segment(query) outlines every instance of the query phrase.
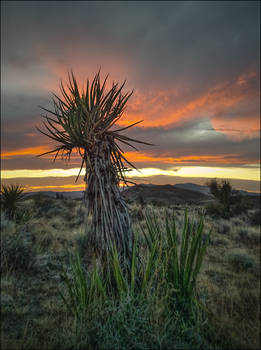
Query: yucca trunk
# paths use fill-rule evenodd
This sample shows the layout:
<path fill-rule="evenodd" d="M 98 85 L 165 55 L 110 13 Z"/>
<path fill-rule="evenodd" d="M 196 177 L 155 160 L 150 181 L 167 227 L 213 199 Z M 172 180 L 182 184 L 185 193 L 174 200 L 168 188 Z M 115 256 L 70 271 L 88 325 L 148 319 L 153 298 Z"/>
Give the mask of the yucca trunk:
<path fill-rule="evenodd" d="M 89 240 L 91 247 L 95 252 L 105 254 L 109 247 L 108 242 L 114 241 L 120 254 L 125 261 L 130 261 L 133 239 L 133 235 L 131 227 L 131 222 L 126 203 L 121 193 L 119 185 L 119 178 L 116 165 L 112 155 L 109 137 L 96 142 L 95 147 L 91 153 L 88 149 L 89 159 L 87 176 L 85 176 L 86 188 L 85 196 L 88 215 L 92 216 L 90 227 L 85 227 L 88 232 Z"/>

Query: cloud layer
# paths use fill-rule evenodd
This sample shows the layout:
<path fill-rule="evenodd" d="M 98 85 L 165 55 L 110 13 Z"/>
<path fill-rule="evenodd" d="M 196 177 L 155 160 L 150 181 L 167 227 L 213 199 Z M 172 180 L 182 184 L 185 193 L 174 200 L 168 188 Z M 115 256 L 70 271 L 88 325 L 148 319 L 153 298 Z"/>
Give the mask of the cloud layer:
<path fill-rule="evenodd" d="M 92 78 L 101 66 L 102 77 L 110 72 L 109 85 L 113 80 L 120 81 L 127 79 L 126 89 L 135 89 L 120 125 L 124 125 L 139 120 L 145 120 L 140 126 L 129 130 L 127 134 L 133 137 L 155 143 L 155 147 L 139 146 L 141 154 L 127 153 L 137 167 L 152 167 L 164 170 L 174 166 L 242 166 L 259 163 L 260 95 L 260 3 L 255 1 L 193 2 L 65 2 L 22 2 L 5 2 L 1 3 L 2 15 L 2 151 L 3 155 L 2 166 L 6 170 L 63 168 L 62 162 L 53 165 L 47 157 L 40 161 L 35 155 L 51 146 L 48 139 L 35 130 L 35 126 L 41 124 L 41 111 L 39 106 L 51 107 L 51 92 L 59 93 L 59 80 L 66 79 L 67 69 L 72 68 L 81 84 L 88 78 Z M 73 158 L 70 167 L 77 167 L 79 159 Z"/>

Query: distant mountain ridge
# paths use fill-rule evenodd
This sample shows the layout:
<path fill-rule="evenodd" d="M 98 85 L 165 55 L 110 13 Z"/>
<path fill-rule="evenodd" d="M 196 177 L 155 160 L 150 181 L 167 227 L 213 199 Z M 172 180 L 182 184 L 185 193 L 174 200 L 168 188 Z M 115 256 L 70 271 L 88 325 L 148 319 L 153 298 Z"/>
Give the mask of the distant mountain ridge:
<path fill-rule="evenodd" d="M 190 183 L 186 183 L 182 184 L 175 184 L 174 187 L 178 188 L 182 188 L 190 190 L 197 191 L 203 193 L 212 197 L 213 196 L 210 192 L 210 191 L 209 187 L 205 185 L 201 185 Z M 242 190 L 238 190 L 234 189 L 232 193 L 237 194 L 254 196 L 258 196 L 261 194 L 254 192 L 250 192 Z"/>
<path fill-rule="evenodd" d="M 179 200 L 179 201 L 183 202 L 182 197 L 183 196 L 185 200 L 200 201 L 204 199 L 210 199 L 214 197 L 210 192 L 208 186 L 200 185 L 192 183 L 183 183 L 185 184 L 165 185 L 143 184 L 139 184 L 134 186 L 122 188 L 122 193 L 124 193 L 126 197 L 130 197 L 136 200 L 136 195 L 139 196 L 143 192 L 143 196 L 151 199 L 154 195 L 156 200 L 162 198 L 164 201 L 169 194 L 175 202 L 175 195 Z M 59 192 L 57 191 L 40 191 L 38 192 L 29 192 L 25 193 L 29 196 L 30 195 L 42 194 L 56 199 L 57 193 L 65 198 L 76 199 L 82 199 L 84 191 Z M 252 196 L 260 196 L 260 193 L 251 192 L 240 190 L 235 190 L 234 193 L 243 195 Z"/>
<path fill-rule="evenodd" d="M 175 184 L 174 187 L 177 188 L 181 188 L 198 192 L 203 193 L 203 194 L 212 196 L 212 194 L 211 194 L 208 186 L 200 185 L 192 183 L 186 183 L 182 184 Z"/>
<path fill-rule="evenodd" d="M 85 191 L 70 191 L 66 192 L 50 191 L 39 191 L 37 192 L 25 192 L 27 196 L 32 196 L 41 194 L 45 196 L 50 196 L 48 197 L 56 198 L 58 193 L 60 196 L 61 194 L 64 198 L 73 199 L 79 199 L 83 197 L 83 192 Z"/>
<path fill-rule="evenodd" d="M 194 191 L 189 189 L 184 188 L 176 187 L 172 185 L 166 185 L 140 184 L 128 188 L 123 191 L 123 195 L 129 200 L 134 201 L 139 201 L 145 204 L 163 205 L 182 204 L 188 204 L 186 203 L 194 204 L 198 204 L 204 201 L 211 199 L 210 196 L 198 191 Z"/>

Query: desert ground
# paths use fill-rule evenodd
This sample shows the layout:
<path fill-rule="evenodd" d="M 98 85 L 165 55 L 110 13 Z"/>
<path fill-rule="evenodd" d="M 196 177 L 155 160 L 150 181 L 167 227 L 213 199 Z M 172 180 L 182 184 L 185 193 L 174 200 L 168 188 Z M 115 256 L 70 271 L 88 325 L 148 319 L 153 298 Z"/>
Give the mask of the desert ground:
<path fill-rule="evenodd" d="M 216 200 L 208 196 L 190 191 L 170 194 L 172 188 L 150 189 L 143 187 L 135 187 L 125 192 L 132 220 L 132 226 L 145 257 L 146 252 L 142 229 L 146 227 L 146 212 L 156 218 L 164 231 L 164 216 L 174 214 L 179 240 L 181 239 L 185 209 L 187 208 L 189 218 L 196 220 L 202 212 L 205 216 L 204 229 L 207 233 L 212 230 L 210 240 L 196 284 L 198 298 L 204 307 L 191 322 L 191 317 L 181 313 L 175 307 L 167 308 L 163 296 L 149 288 L 145 297 L 127 293 L 119 299 L 112 298 L 91 300 L 84 318 L 79 323 L 66 305 L 60 294 L 69 297 L 68 290 L 63 273 L 72 278 L 71 256 L 78 251 L 86 273 L 93 267 L 89 256 L 84 223 L 85 209 L 80 199 L 64 198 L 58 195 L 54 198 L 41 194 L 28 195 L 21 203 L 15 219 L 10 220 L 1 211 L 1 315 L 2 349 L 90 349 L 238 349 L 260 349 L 260 197 L 244 197 L 244 211 L 227 218 L 206 209 Z"/>

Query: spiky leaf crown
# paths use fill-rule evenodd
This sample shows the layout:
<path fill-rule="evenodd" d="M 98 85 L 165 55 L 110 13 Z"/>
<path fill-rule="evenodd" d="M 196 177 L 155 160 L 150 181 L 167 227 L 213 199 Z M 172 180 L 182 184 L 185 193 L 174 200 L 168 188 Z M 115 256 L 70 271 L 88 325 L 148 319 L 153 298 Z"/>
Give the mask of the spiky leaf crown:
<path fill-rule="evenodd" d="M 112 165 L 116 167 L 119 174 L 119 179 L 126 183 L 125 177 L 123 171 L 127 169 L 124 162 L 136 169 L 136 167 L 125 158 L 122 150 L 116 141 L 119 141 L 137 150 L 132 142 L 150 145 L 152 144 L 130 138 L 121 134 L 122 131 L 134 126 L 143 121 L 136 122 L 126 127 L 115 130 L 112 130 L 112 126 L 122 117 L 126 104 L 133 92 L 122 93 L 125 82 L 121 85 L 114 83 L 109 91 L 105 91 L 108 74 L 102 84 L 100 78 L 100 70 L 95 76 L 91 83 L 87 80 L 85 92 L 80 93 L 77 82 L 73 73 L 68 74 L 69 82 L 68 86 L 68 91 L 66 91 L 62 82 L 60 84 L 62 99 L 55 94 L 53 99 L 54 111 L 41 107 L 45 111 L 52 114 L 55 117 L 43 116 L 45 130 L 37 129 L 42 133 L 57 142 L 58 144 L 54 149 L 40 155 L 40 156 L 55 152 L 54 162 L 58 155 L 69 158 L 73 149 L 77 149 L 82 159 L 80 171 L 76 179 L 77 180 L 85 162 L 87 168 L 92 166 L 90 158 L 98 142 L 105 142 L 113 160 Z"/>

